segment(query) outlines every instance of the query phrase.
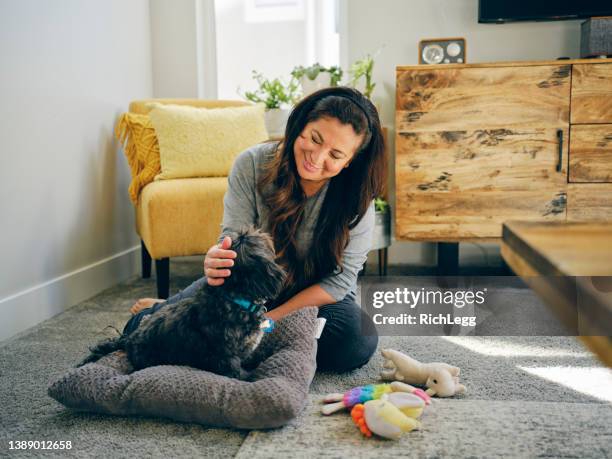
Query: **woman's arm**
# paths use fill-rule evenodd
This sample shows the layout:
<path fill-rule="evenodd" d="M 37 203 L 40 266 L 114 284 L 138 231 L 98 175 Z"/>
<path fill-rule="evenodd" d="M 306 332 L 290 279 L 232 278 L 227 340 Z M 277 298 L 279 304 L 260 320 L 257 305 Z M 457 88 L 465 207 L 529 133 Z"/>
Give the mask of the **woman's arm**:
<path fill-rule="evenodd" d="M 255 148 L 263 148 L 260 146 L 255 146 L 241 153 L 236 159 L 228 177 L 228 184 L 226 192 L 223 199 L 224 205 L 223 221 L 221 225 L 221 233 L 218 242 L 221 242 L 226 232 L 230 230 L 238 230 L 242 227 L 256 223 L 257 217 L 256 192 L 256 183 L 255 164 L 253 155 Z"/>
<path fill-rule="evenodd" d="M 341 263 L 342 267 L 342 272 L 335 272 L 321 280 L 319 284 L 328 294 L 334 298 L 334 302 L 341 301 L 357 283 L 358 274 L 367 259 L 367 256 L 372 246 L 373 233 L 375 224 L 375 212 L 374 201 L 372 201 L 363 217 L 360 221 L 349 233 L 349 240 L 348 244 L 344 250 Z"/>
<path fill-rule="evenodd" d="M 374 224 L 374 203 L 372 202 L 368 210 L 361 221 L 350 232 L 350 240 L 343 254 L 343 272 L 326 277 L 319 283 L 313 285 L 301 291 L 284 303 L 266 314 L 270 318 L 277 320 L 303 307 L 332 304 L 341 300 L 347 295 L 351 287 L 355 285 L 358 273 L 366 259 L 371 246 Z"/>
<path fill-rule="evenodd" d="M 337 301 L 330 295 L 318 284 L 315 284 L 306 288 L 292 297 L 287 301 L 273 310 L 266 313 L 266 316 L 276 321 L 293 312 L 304 307 L 311 306 L 320 306 L 333 303 Z"/>
<path fill-rule="evenodd" d="M 255 190 L 255 167 L 253 154 L 258 146 L 254 146 L 238 155 L 228 177 L 228 185 L 223 200 L 224 207 L 223 220 L 221 224 L 221 233 L 216 244 L 209 249 L 204 259 L 203 268 L 209 286 L 220 286 L 225 282 L 224 278 L 231 275 L 231 269 L 234 265 L 232 258 L 236 258 L 236 253 L 231 250 L 230 239 L 225 236 L 232 230 L 238 230 L 246 226 L 256 224 L 257 212 Z"/>

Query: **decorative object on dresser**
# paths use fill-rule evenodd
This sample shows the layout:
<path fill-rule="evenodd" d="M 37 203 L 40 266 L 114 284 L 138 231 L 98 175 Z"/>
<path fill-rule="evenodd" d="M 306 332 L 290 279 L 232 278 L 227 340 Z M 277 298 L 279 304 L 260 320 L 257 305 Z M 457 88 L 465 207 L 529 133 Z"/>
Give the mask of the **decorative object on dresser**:
<path fill-rule="evenodd" d="M 294 67 L 291 73 L 292 76 L 299 81 L 302 89 L 302 97 L 306 97 L 319 89 L 338 86 L 343 74 L 343 70 L 338 66 L 325 67 L 320 65 L 318 62 L 308 67 L 298 66 Z"/>
<path fill-rule="evenodd" d="M 292 76 L 290 80 L 286 83 L 279 78 L 267 79 L 261 74 L 253 69 L 252 74 L 259 87 L 253 91 L 247 91 L 242 95 L 239 89 L 238 94 L 250 101 L 257 104 L 265 104 L 265 121 L 267 130 L 270 138 L 279 138 L 283 136 L 289 115 L 293 106 L 300 98 L 298 81 Z"/>
<path fill-rule="evenodd" d="M 419 54 L 418 53 L 419 64 L 437 64 L 466 63 L 466 43 L 464 38 L 438 38 L 436 39 L 424 39 L 420 41 L 418 46 Z"/>
<path fill-rule="evenodd" d="M 580 56 L 584 58 L 605 56 L 609 57 L 612 56 L 612 17 L 595 17 L 584 21 L 581 25 L 581 43 Z"/>
<path fill-rule="evenodd" d="M 450 242 L 452 259 L 458 255 L 456 244 L 463 241 L 486 240 L 499 241 L 503 221 L 513 219 L 557 221 L 595 219 L 612 221 L 612 59 L 579 60 L 397 67 L 396 103 L 396 207 L 395 211 L 396 239 L 404 240 L 440 242 L 447 250 Z"/>

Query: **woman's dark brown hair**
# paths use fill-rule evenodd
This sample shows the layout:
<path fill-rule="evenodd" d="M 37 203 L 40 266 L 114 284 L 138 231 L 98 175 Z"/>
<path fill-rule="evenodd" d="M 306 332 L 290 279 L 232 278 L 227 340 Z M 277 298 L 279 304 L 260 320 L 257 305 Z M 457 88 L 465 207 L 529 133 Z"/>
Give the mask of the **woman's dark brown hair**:
<path fill-rule="evenodd" d="M 303 289 L 317 282 L 341 268 L 342 254 L 349 240 L 349 230 L 356 226 L 365 214 L 373 198 L 382 194 L 386 169 L 383 136 L 377 111 L 371 102 L 358 91 L 347 87 L 334 87 L 320 90 L 303 99 L 292 111 L 288 120 L 283 142 L 279 146 L 273 158 L 269 161 L 257 186 L 269 209 L 269 229 L 274 241 L 278 260 L 285 268 L 288 274 L 283 292 L 271 307 L 278 306 Z M 314 232 L 312 247 L 301 259 L 296 248 L 296 235 L 303 218 L 306 196 L 301 186 L 294 155 L 294 142 L 308 123 L 325 117 L 334 118 L 345 124 L 351 125 L 356 134 L 364 138 L 348 167 L 330 179 L 327 191 Z M 266 194 L 265 190 L 271 183 L 273 191 Z"/>

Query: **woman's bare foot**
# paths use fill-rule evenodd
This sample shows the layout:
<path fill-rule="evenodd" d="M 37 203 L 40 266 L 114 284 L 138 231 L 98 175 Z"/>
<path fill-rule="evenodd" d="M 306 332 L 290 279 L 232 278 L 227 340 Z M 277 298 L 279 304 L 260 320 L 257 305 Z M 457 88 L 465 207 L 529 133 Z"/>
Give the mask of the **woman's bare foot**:
<path fill-rule="evenodd" d="M 130 309 L 131 314 L 136 314 L 142 310 L 145 309 L 152 307 L 155 303 L 161 302 L 165 301 L 161 299 L 149 298 L 140 298 Z"/>

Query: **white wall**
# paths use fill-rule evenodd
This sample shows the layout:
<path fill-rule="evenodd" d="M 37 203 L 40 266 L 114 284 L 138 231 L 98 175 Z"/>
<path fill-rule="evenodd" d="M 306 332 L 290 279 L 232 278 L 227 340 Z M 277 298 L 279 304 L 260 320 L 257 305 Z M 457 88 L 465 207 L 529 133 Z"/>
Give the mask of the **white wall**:
<path fill-rule="evenodd" d="M 194 0 L 150 0 L 151 18 L 151 41 L 153 72 L 153 91 L 155 97 L 196 98 L 198 88 L 196 24 L 196 4 Z"/>
<path fill-rule="evenodd" d="M 390 190 L 394 189 L 393 149 L 395 97 L 395 68 L 399 65 L 414 65 L 418 63 L 417 43 L 423 38 L 464 37 L 467 43 L 467 63 L 502 61 L 546 60 L 564 56 L 575 58 L 579 57 L 580 39 L 580 21 L 536 22 L 502 24 L 478 24 L 478 0 L 383 0 L 376 2 L 369 0 L 343 0 L 341 4 L 341 62 L 352 62 L 368 53 L 372 54 L 383 47 L 376 60 L 373 77 L 377 84 L 373 99 L 380 104 L 382 123 L 390 127 Z M 414 264 L 435 264 L 435 247 L 431 244 L 395 242 L 389 250 L 389 263 Z M 460 245 L 461 264 L 485 265 L 486 259 L 480 249 L 469 243 Z M 484 244 L 489 263 L 495 265 L 500 261 L 497 245 Z M 393 191 L 391 201 L 395 200 Z"/>
<path fill-rule="evenodd" d="M 139 242 L 135 233 L 133 208 L 126 192 L 130 178 L 126 161 L 112 134 L 117 116 L 126 109 L 130 100 L 152 96 L 152 77 L 149 0 L 64 0 L 60 1 L 2 0 L 0 4 L 0 151 L 0 214 L 2 218 L 2 235 L 0 242 L 0 340 L 43 320 L 138 271 Z"/>
<path fill-rule="evenodd" d="M 213 99 L 217 98 L 214 0 L 150 0 L 151 34 L 151 47 L 153 71 L 153 98 L 200 98 Z"/>

